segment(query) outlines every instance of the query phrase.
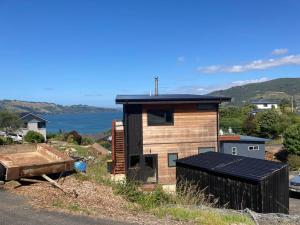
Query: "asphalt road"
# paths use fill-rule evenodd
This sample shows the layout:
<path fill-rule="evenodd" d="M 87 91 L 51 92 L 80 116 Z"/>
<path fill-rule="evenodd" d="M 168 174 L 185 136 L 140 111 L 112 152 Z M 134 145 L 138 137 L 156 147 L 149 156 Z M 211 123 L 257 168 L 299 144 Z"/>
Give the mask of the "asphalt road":
<path fill-rule="evenodd" d="M 62 213 L 43 210 L 37 210 L 31 207 L 23 201 L 21 197 L 12 195 L 12 194 L 7 192 L 0 189 L 0 225 L 129 225 L 128 223 L 118 222 L 112 220 L 98 219 L 94 219 L 90 217 L 70 215 Z"/>

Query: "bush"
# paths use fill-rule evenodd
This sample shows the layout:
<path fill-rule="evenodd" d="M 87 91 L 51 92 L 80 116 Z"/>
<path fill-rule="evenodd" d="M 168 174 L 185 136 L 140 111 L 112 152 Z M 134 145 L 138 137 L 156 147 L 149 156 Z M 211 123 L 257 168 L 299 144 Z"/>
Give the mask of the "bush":
<path fill-rule="evenodd" d="M 48 141 L 50 139 L 54 139 L 58 137 L 58 134 L 54 133 L 48 133 L 47 136 Z"/>
<path fill-rule="evenodd" d="M 129 201 L 134 203 L 138 203 L 144 209 L 152 209 L 163 205 L 168 204 L 174 203 L 173 199 L 171 195 L 164 192 L 161 186 L 159 186 L 152 192 L 144 192 L 140 190 L 138 185 L 136 182 L 128 181 L 127 182 L 117 183 L 114 188 L 114 189 L 116 193 L 117 194 L 121 195 Z"/>
<path fill-rule="evenodd" d="M 288 158 L 288 163 L 291 171 L 292 170 L 299 170 L 300 168 L 300 156 L 296 155 L 289 155 Z"/>
<path fill-rule="evenodd" d="M 285 148 L 286 148 L 289 153 L 294 154 L 300 154 L 300 124 L 295 124 L 297 125 L 293 125 L 286 129 L 286 130 L 284 133 L 284 140 L 283 144 Z"/>
<path fill-rule="evenodd" d="M 82 137 L 78 132 L 74 130 L 75 131 L 72 131 L 68 133 L 67 133 L 66 137 L 67 135 L 66 141 L 70 143 L 80 144 L 78 145 L 80 145 L 82 141 Z"/>
<path fill-rule="evenodd" d="M 6 141 L 4 137 L 0 137 L 0 145 L 4 145 Z"/>
<path fill-rule="evenodd" d="M 5 144 L 9 145 L 14 143 L 13 139 L 9 137 L 8 137 L 6 138 L 5 139 Z"/>
<path fill-rule="evenodd" d="M 91 138 L 87 137 L 83 137 L 81 141 L 81 145 L 90 145 L 94 143 L 96 143 L 94 142 L 96 141 Z"/>
<path fill-rule="evenodd" d="M 261 112 L 260 112 L 256 115 L 257 127 L 257 131 L 259 136 L 265 138 L 275 138 L 279 136 L 280 134 L 281 129 L 280 126 L 280 116 L 278 112 L 274 109 L 270 110 L 268 110 Z"/>
<path fill-rule="evenodd" d="M 29 131 L 25 136 L 24 139 L 26 142 L 35 143 L 43 143 L 45 140 L 44 136 L 41 134 L 37 132 L 33 131 Z"/>

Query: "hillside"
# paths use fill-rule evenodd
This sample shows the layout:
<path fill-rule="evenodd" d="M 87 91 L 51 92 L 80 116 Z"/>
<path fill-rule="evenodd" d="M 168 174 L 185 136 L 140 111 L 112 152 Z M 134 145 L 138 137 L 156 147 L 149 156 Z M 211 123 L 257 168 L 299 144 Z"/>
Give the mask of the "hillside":
<path fill-rule="evenodd" d="M 243 104 L 243 100 L 247 102 L 252 99 L 262 98 L 269 99 L 279 100 L 286 99 L 290 100 L 293 95 L 299 110 L 300 106 L 300 78 L 280 78 L 264 82 L 258 83 L 247 84 L 247 85 L 233 87 L 225 90 L 215 91 L 209 94 L 210 95 L 223 96 L 227 96 L 232 97 L 232 105 L 239 105 Z"/>
<path fill-rule="evenodd" d="M 65 106 L 57 104 L 44 102 L 32 102 L 13 100 L 0 100 L 0 110 L 6 109 L 11 110 L 17 112 L 33 112 L 43 114 L 52 114 L 73 113 L 88 113 L 107 112 L 111 112 L 118 111 L 118 109 L 112 108 L 97 107 L 93 106 L 83 105 L 77 105 Z"/>

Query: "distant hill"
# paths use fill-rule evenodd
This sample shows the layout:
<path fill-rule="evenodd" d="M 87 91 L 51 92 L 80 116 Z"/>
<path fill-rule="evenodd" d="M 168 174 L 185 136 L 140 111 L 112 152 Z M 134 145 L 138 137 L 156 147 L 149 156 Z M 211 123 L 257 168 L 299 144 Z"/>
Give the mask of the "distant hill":
<path fill-rule="evenodd" d="M 280 78 L 264 82 L 259 83 L 255 83 L 239 86 L 234 87 L 224 90 L 215 91 L 209 94 L 210 95 L 223 96 L 227 96 L 232 97 L 232 105 L 242 105 L 244 101 L 248 102 L 249 100 L 254 99 L 262 98 L 272 100 L 279 100 L 286 99 L 290 100 L 293 95 L 297 106 L 300 111 L 300 78 Z"/>
<path fill-rule="evenodd" d="M 11 110 L 17 112 L 32 112 L 42 114 L 52 114 L 73 113 L 88 113 L 107 112 L 111 112 L 120 111 L 119 109 L 113 108 L 98 107 L 85 105 L 77 105 L 65 106 L 57 104 L 44 102 L 32 102 L 13 100 L 0 100 L 0 110 L 6 109 Z"/>

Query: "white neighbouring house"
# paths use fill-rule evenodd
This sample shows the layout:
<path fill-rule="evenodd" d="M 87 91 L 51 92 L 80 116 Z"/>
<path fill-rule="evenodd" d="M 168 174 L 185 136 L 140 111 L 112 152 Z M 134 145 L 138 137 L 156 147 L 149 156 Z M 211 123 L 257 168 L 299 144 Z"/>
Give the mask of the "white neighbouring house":
<path fill-rule="evenodd" d="M 27 113 L 22 113 L 20 114 L 20 118 L 23 122 L 23 125 L 21 129 L 20 130 L 20 134 L 24 137 L 27 133 L 29 131 L 34 131 L 39 133 L 43 135 L 46 141 L 46 133 L 47 135 L 46 128 L 47 120 L 38 115 L 29 112 Z"/>
<path fill-rule="evenodd" d="M 270 109 L 274 108 L 276 109 L 278 108 L 278 104 L 277 102 L 272 100 L 259 99 L 257 100 L 251 100 L 250 103 L 256 106 L 258 110 Z"/>

